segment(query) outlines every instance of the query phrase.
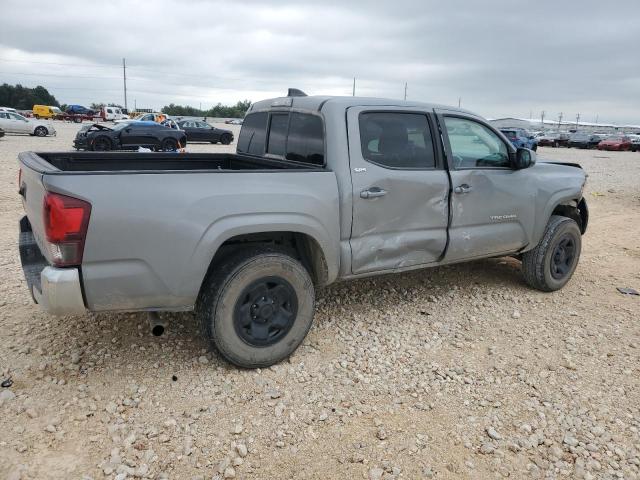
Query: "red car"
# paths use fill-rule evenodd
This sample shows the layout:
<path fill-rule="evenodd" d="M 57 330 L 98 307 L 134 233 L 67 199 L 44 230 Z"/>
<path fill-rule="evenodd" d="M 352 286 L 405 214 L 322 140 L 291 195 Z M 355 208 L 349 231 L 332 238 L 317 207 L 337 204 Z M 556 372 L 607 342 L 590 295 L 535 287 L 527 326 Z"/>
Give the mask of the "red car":
<path fill-rule="evenodd" d="M 601 141 L 597 146 L 598 150 L 623 151 L 629 151 L 632 145 L 630 137 L 622 135 L 612 135 Z"/>

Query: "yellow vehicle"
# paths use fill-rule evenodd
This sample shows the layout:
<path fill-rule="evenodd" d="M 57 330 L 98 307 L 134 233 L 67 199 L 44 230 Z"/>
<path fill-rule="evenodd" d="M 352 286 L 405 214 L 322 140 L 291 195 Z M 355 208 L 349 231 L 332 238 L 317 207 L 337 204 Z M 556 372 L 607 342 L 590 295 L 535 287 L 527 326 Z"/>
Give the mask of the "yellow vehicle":
<path fill-rule="evenodd" d="M 34 105 L 32 110 L 33 112 L 33 116 L 38 119 L 42 118 L 47 119 L 52 119 L 59 115 L 63 113 L 58 107 L 47 106 L 43 105 Z"/>

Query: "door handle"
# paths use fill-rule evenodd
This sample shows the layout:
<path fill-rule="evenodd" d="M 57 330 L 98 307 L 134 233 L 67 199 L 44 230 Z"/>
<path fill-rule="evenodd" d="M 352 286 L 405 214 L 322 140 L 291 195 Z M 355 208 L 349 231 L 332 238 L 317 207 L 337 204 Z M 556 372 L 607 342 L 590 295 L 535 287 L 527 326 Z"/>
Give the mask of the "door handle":
<path fill-rule="evenodd" d="M 469 193 L 472 189 L 473 188 L 469 185 L 467 184 L 463 184 L 454 188 L 454 192 L 458 194 L 464 194 Z"/>
<path fill-rule="evenodd" d="M 387 195 L 387 191 L 378 187 L 371 187 L 370 189 L 364 190 L 360 192 L 360 197 L 364 199 L 368 199 L 380 197 Z"/>

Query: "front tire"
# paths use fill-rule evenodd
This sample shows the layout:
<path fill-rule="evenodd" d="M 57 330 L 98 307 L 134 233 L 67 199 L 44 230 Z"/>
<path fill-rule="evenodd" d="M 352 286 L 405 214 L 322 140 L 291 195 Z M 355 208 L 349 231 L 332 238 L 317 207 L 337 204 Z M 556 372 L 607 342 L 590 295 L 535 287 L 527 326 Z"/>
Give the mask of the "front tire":
<path fill-rule="evenodd" d="M 34 131 L 34 135 L 39 137 L 43 137 L 47 136 L 48 132 L 47 128 L 42 126 L 38 126 Z"/>
<path fill-rule="evenodd" d="M 92 150 L 95 151 L 108 151 L 112 150 L 113 146 L 111 141 L 109 138 L 105 137 L 96 137 L 92 143 Z"/>
<path fill-rule="evenodd" d="M 265 246 L 242 251 L 219 265 L 204 283 L 198 302 L 196 314 L 206 337 L 228 361 L 240 367 L 249 368 L 267 367 L 285 359 L 295 351 L 307 334 L 312 324 L 315 304 L 315 293 L 313 283 L 307 271 L 300 262 L 284 252 Z"/>
<path fill-rule="evenodd" d="M 227 134 L 223 134 L 220 141 L 223 145 L 229 145 L 231 142 L 231 136 Z"/>
<path fill-rule="evenodd" d="M 571 278 L 577 266 L 581 251 L 581 234 L 579 226 L 574 220 L 567 217 L 553 215 L 548 222 L 544 235 L 538 245 L 533 249 L 523 254 L 522 267 L 525 281 L 533 288 L 547 292 L 558 290 L 563 287 Z"/>

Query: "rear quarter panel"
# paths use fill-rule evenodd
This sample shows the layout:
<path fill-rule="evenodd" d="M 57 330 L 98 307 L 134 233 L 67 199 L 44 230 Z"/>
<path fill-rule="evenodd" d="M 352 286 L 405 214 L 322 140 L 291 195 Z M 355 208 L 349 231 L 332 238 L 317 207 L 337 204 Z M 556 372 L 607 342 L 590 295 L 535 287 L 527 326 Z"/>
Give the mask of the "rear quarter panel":
<path fill-rule="evenodd" d="M 213 172 L 183 173 L 46 175 L 43 180 L 47 189 L 72 195 L 90 201 L 92 209 L 82 266 L 83 281 L 88 306 L 91 310 L 190 309 L 194 305 L 202 282 L 215 252 L 224 241 L 238 234 L 274 231 L 295 231 L 311 235 L 323 249 L 329 270 L 330 281 L 336 277 L 339 263 L 339 242 L 338 197 L 335 174 L 329 171 L 311 172 L 281 172 Z"/>

